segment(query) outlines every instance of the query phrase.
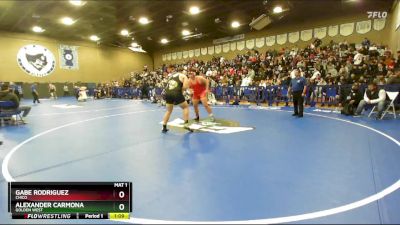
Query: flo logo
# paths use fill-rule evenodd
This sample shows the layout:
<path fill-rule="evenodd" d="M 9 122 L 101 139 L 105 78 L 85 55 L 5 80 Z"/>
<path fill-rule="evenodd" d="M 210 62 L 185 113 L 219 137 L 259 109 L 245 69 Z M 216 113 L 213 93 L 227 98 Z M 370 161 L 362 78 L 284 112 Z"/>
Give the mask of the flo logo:
<path fill-rule="evenodd" d="M 44 47 L 40 45 L 26 45 L 19 50 L 17 57 L 18 64 L 21 68 L 23 70 L 27 73 L 32 76 L 39 77 L 43 77 L 49 75 L 54 71 L 55 67 L 55 58 L 51 51 Z"/>
<path fill-rule="evenodd" d="M 208 132 L 222 134 L 227 134 L 246 131 L 254 130 L 254 128 L 252 127 L 240 127 L 239 124 L 231 121 L 217 120 L 216 122 L 202 121 L 198 123 L 193 123 L 188 127 L 195 131 Z M 179 118 L 175 119 L 175 120 L 168 122 L 167 126 L 179 128 L 183 128 L 184 124 L 183 120 Z"/>

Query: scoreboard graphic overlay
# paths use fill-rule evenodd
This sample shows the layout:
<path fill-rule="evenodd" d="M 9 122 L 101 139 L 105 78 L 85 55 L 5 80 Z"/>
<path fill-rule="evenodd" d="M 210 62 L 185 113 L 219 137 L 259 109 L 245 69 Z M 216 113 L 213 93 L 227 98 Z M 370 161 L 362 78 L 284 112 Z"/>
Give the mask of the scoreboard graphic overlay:
<path fill-rule="evenodd" d="M 9 200 L 8 210 L 13 219 L 129 219 L 132 211 L 132 182 L 10 182 L 8 185 L 8 202 Z"/>

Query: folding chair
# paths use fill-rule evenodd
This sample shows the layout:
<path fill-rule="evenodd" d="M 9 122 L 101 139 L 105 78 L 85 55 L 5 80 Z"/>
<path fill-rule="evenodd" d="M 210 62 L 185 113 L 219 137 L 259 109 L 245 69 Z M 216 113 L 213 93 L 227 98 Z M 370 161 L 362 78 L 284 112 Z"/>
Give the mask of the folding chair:
<path fill-rule="evenodd" d="M 383 119 L 385 115 L 389 112 L 390 108 L 392 107 L 394 117 L 396 120 L 396 116 L 395 107 L 394 103 L 396 99 L 399 94 L 399 92 L 386 92 L 386 93 L 390 100 L 390 102 L 386 109 L 384 111 L 380 119 Z M 374 106 L 368 116 L 369 117 L 373 114 L 376 108 L 376 106 Z"/>
<path fill-rule="evenodd" d="M 20 121 L 23 125 L 25 123 L 21 115 L 22 111 L 19 108 L 9 109 L 16 106 L 15 105 L 14 102 L 10 101 L 0 101 L 0 116 L 1 124 L 3 124 L 4 120 L 4 119 L 8 119 L 14 117 L 12 116 L 16 116 L 17 119 L 16 124 L 19 125 Z"/>

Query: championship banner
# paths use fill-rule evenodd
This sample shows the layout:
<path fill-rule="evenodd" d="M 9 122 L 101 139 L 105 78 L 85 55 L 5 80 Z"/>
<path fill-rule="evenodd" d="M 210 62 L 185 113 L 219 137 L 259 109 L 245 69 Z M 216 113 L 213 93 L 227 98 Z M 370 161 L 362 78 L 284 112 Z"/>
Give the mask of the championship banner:
<path fill-rule="evenodd" d="M 196 49 L 195 48 L 194 53 L 196 57 L 200 56 L 201 52 L 200 54 L 200 49 Z"/>
<path fill-rule="evenodd" d="M 253 49 L 255 45 L 255 39 L 250 39 L 246 41 L 246 48 L 249 49 Z"/>
<path fill-rule="evenodd" d="M 182 59 L 182 52 L 177 52 L 177 57 L 178 59 Z"/>
<path fill-rule="evenodd" d="M 166 61 L 166 54 L 163 54 L 162 57 L 162 61 Z"/>
<path fill-rule="evenodd" d="M 225 53 L 229 52 L 230 48 L 230 43 L 227 43 L 223 44 L 223 48 L 222 46 L 223 49 L 224 54 Z"/>
<path fill-rule="evenodd" d="M 375 30 L 379 31 L 382 30 L 385 26 L 386 19 L 374 19 L 374 23 L 373 26 L 374 30 Z"/>
<path fill-rule="evenodd" d="M 311 29 L 307 29 L 309 30 L 302 30 L 301 33 L 301 40 L 304 41 L 308 41 L 312 39 L 313 35 L 313 30 Z"/>
<path fill-rule="evenodd" d="M 172 55 L 173 54 L 169 53 L 167 55 L 167 60 L 170 61 L 172 57 Z"/>
<path fill-rule="evenodd" d="M 331 37 L 338 35 L 339 30 L 339 26 L 337 25 L 331 25 L 333 26 L 329 26 L 328 31 L 328 35 Z"/>
<path fill-rule="evenodd" d="M 322 27 L 318 28 L 314 28 L 314 37 L 320 39 L 322 39 L 326 37 L 327 33 L 327 27 Z"/>
<path fill-rule="evenodd" d="M 208 49 L 208 53 L 209 55 L 213 55 L 214 53 L 214 46 L 209 46 Z"/>
<path fill-rule="evenodd" d="M 372 27 L 372 23 L 371 20 L 365 20 L 367 21 L 363 21 L 357 22 L 356 27 L 356 32 L 360 34 L 364 34 L 370 31 Z"/>
<path fill-rule="evenodd" d="M 206 55 L 207 53 L 207 47 L 203 47 L 205 48 L 201 48 L 201 53 L 202 55 Z"/>
<path fill-rule="evenodd" d="M 276 35 L 278 36 L 276 38 L 277 44 L 282 45 L 286 43 L 287 41 L 287 33 L 283 34 Z"/>
<path fill-rule="evenodd" d="M 231 42 L 230 45 L 230 51 L 235 51 L 237 46 L 236 43 L 237 42 Z"/>
<path fill-rule="evenodd" d="M 266 45 L 269 46 L 273 46 L 275 44 L 276 40 L 276 36 L 268 36 L 270 37 L 266 37 Z"/>
<path fill-rule="evenodd" d="M 189 50 L 188 54 L 190 59 L 191 58 L 194 56 L 194 50 Z"/>
<path fill-rule="evenodd" d="M 77 51 L 78 47 L 76 46 L 60 45 L 59 48 L 60 68 L 63 69 L 73 70 L 77 70 L 79 69 L 78 58 L 78 53 Z"/>
<path fill-rule="evenodd" d="M 343 36 L 347 36 L 351 35 L 354 31 L 354 23 L 347 23 L 345 24 L 341 24 L 340 27 L 340 34 Z"/>
<path fill-rule="evenodd" d="M 222 47 L 221 45 L 216 45 L 215 48 L 215 53 L 217 54 L 221 53 Z"/>
<path fill-rule="evenodd" d="M 183 58 L 186 58 L 184 59 L 188 58 L 188 51 L 183 51 Z"/>
<path fill-rule="evenodd" d="M 298 30 L 297 32 L 293 32 L 289 33 L 288 38 L 289 42 L 291 43 L 295 43 L 299 41 L 299 35 L 300 37 Z"/>
<path fill-rule="evenodd" d="M 241 51 L 242 50 L 245 48 L 245 41 L 238 41 L 237 44 L 237 50 Z"/>
<path fill-rule="evenodd" d="M 263 47 L 265 43 L 265 38 L 263 37 L 259 38 L 256 38 L 256 47 L 259 48 Z"/>
<path fill-rule="evenodd" d="M 172 52 L 171 58 L 172 56 L 172 60 L 176 60 L 177 58 L 177 54 L 175 51 L 173 54 Z"/>

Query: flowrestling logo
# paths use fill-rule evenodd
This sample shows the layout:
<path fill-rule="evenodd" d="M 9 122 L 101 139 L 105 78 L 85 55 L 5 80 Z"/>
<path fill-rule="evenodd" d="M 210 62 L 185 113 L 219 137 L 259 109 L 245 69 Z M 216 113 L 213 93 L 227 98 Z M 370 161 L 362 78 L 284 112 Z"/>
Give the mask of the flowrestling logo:
<path fill-rule="evenodd" d="M 50 75 L 54 71 L 55 67 L 55 58 L 52 52 L 46 48 L 40 45 L 26 45 L 21 48 L 18 53 L 17 56 L 18 65 L 27 73 L 32 76 L 38 77 L 42 77 Z"/>

